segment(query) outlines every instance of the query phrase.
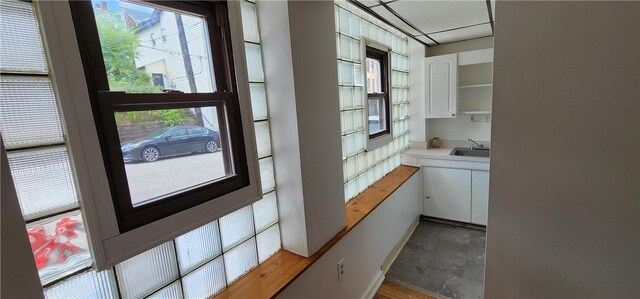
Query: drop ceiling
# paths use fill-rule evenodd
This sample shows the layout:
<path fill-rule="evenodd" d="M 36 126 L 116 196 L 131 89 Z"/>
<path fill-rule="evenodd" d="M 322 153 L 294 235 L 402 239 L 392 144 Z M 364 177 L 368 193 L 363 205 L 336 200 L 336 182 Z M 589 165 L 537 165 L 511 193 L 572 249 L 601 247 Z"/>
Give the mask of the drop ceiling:
<path fill-rule="evenodd" d="M 353 3 L 372 14 L 386 21 L 427 46 L 431 46 L 472 39 L 493 36 L 494 32 L 495 12 L 495 2 L 491 0 L 451 1 L 411 0 L 349 0 Z"/>

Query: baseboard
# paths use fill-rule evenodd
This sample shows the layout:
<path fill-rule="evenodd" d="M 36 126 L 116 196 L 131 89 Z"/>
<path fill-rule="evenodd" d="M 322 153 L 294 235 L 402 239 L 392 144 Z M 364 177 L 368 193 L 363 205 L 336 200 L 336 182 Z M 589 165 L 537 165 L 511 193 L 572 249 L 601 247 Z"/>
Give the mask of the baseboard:
<path fill-rule="evenodd" d="M 421 215 L 420 218 L 424 221 L 429 221 L 444 224 L 473 229 L 482 231 L 486 231 L 486 226 L 478 225 L 470 223 L 463 222 L 452 220 L 437 218 L 429 216 Z"/>
<path fill-rule="evenodd" d="M 409 227 L 400 240 L 396 245 L 391 251 L 387 257 L 383 262 L 381 266 L 381 269 L 383 273 L 387 272 L 397 257 L 402 249 L 413 233 L 417 227 L 420 221 L 420 215 L 418 215 L 414 221 Z"/>
<path fill-rule="evenodd" d="M 372 282 L 369 287 L 363 298 L 366 299 L 372 299 L 384 281 L 385 280 L 385 276 L 383 271 L 379 271 L 376 276 L 376 277 Z"/>

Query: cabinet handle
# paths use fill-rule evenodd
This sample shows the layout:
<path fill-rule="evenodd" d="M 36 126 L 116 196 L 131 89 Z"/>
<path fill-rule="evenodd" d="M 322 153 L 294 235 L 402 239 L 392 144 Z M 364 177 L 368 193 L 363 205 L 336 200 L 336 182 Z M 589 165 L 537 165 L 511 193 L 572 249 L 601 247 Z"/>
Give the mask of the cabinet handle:
<path fill-rule="evenodd" d="M 452 114 L 452 116 L 455 116 L 455 114 Z"/>
<path fill-rule="evenodd" d="M 428 199 L 430 199 L 430 196 L 424 196 Z"/>

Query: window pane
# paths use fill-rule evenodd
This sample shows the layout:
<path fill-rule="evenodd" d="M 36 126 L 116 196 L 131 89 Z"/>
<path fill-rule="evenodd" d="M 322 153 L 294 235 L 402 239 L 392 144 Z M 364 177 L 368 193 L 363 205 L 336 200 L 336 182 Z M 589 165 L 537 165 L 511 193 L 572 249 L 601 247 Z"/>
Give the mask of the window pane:
<path fill-rule="evenodd" d="M 270 140 L 269 125 L 267 121 L 263 121 L 259 122 L 255 122 L 255 131 L 257 148 L 258 154 L 258 158 L 262 158 L 271 155 L 271 145 Z"/>
<path fill-rule="evenodd" d="M 371 135 L 383 131 L 387 130 L 386 117 L 386 108 L 385 102 L 383 97 L 374 97 L 370 96 L 368 100 L 368 114 L 369 134 Z"/>
<path fill-rule="evenodd" d="M 255 238 L 252 238 L 232 249 L 224 254 L 224 261 L 226 273 L 227 283 L 230 284 L 258 265 L 256 243 Z"/>
<path fill-rule="evenodd" d="M 225 170 L 231 166 L 226 164 L 224 157 L 226 149 L 219 133 L 221 125 L 217 116 L 217 107 L 210 107 L 120 112 L 116 112 L 115 115 L 128 184 L 133 206 L 140 206 L 178 192 L 218 180 L 232 173 Z"/>
<path fill-rule="evenodd" d="M 0 128 L 5 144 L 8 148 L 12 148 L 63 142 L 61 125 L 51 82 L 48 78 L 36 77 L 1 76 L 0 81 Z"/>
<path fill-rule="evenodd" d="M 242 20 L 244 36 L 245 41 L 251 41 L 249 42 L 259 43 L 260 39 L 258 29 L 257 17 L 256 12 L 256 8 L 255 4 L 245 2 L 241 2 L 241 8 Z"/>
<path fill-rule="evenodd" d="M 31 223 L 27 225 L 27 232 L 41 281 L 45 284 L 69 274 L 91 264 L 92 263 L 87 241 L 87 237 L 81 216 L 79 211 L 65 214 L 39 221 Z"/>
<path fill-rule="evenodd" d="M 253 219 L 253 215 L 251 205 L 250 205 L 224 216 L 219 219 L 220 228 L 223 251 L 226 251 L 252 236 L 255 233 Z"/>
<path fill-rule="evenodd" d="M 86 298 L 107 299 L 116 298 L 118 293 L 116 289 L 116 285 L 113 276 L 112 270 L 100 271 L 102 272 L 91 271 L 76 275 L 69 278 L 44 290 L 44 295 L 46 299 Z"/>
<path fill-rule="evenodd" d="M 218 258 L 208 263 L 185 276 L 182 279 L 186 298 L 207 298 L 223 290 L 225 286 L 225 276 L 223 258 L 219 256 Z"/>
<path fill-rule="evenodd" d="M 124 298 L 139 298 L 150 294 L 178 277 L 178 272 L 173 242 L 168 242 L 163 244 L 116 265 L 116 273 L 121 293 Z"/>
<path fill-rule="evenodd" d="M 250 92 L 252 104 L 253 117 L 254 121 L 262 120 L 266 120 L 268 115 L 267 110 L 267 104 L 265 86 L 263 83 L 250 83 Z"/>
<path fill-rule="evenodd" d="M 275 179 L 274 174 L 273 161 L 271 157 L 267 157 L 259 160 L 260 174 L 261 178 L 262 190 L 263 193 L 267 193 L 275 188 Z"/>
<path fill-rule="evenodd" d="M 254 203 L 253 204 L 253 210 L 255 226 L 257 233 L 265 229 L 278 221 L 278 214 L 276 198 L 276 192 L 271 192 L 264 195 L 262 199 Z"/>
<path fill-rule="evenodd" d="M 248 77 L 250 82 L 264 82 L 264 74 L 262 64 L 262 59 L 260 46 L 255 44 L 249 43 L 245 43 L 245 47 L 247 62 Z"/>
<path fill-rule="evenodd" d="M 0 70 L 7 71 L 34 73 L 48 73 L 47 66 L 40 34 L 32 4 L 20 1 L 0 1 L 0 43 Z"/>
<path fill-rule="evenodd" d="M 367 57 L 366 60 L 366 67 L 367 89 L 367 93 L 379 93 L 383 92 L 382 88 L 381 69 L 381 62 L 380 60 Z"/>
<path fill-rule="evenodd" d="M 281 249 L 281 245 L 279 225 L 277 224 L 272 226 L 266 230 L 258 234 L 256 238 L 257 242 L 257 246 L 259 259 L 259 263 L 263 262 Z"/>
<path fill-rule="evenodd" d="M 11 152 L 7 154 L 23 216 L 27 220 L 75 207 L 78 203 L 66 149 L 62 147 L 56 147 L 47 149 Z"/>
<path fill-rule="evenodd" d="M 158 93 L 166 89 L 178 90 L 187 93 L 216 91 L 212 73 L 212 62 L 209 49 L 205 18 L 161 9 L 141 4 L 122 1 L 94 2 L 94 12 L 104 59 L 110 90 L 115 91 L 125 91 L 131 93 Z"/>
<path fill-rule="evenodd" d="M 160 290 L 145 299 L 181 299 L 183 298 L 182 291 L 182 287 L 180 281 L 177 281 Z"/>
<path fill-rule="evenodd" d="M 194 268 L 202 264 L 206 261 L 211 259 L 217 255 L 221 254 L 221 247 L 217 221 L 214 221 L 179 237 L 175 239 L 178 260 L 181 273 L 186 273 L 190 271 Z"/>

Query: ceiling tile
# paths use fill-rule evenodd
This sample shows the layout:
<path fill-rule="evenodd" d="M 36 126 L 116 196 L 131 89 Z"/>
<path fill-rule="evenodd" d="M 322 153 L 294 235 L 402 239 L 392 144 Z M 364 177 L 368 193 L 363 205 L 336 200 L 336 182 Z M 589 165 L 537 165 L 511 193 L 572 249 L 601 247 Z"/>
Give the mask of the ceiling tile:
<path fill-rule="evenodd" d="M 386 4 L 414 25 L 426 33 L 451 29 L 472 25 L 489 22 L 486 0 L 462 1 L 419 1 L 401 0 Z"/>
<path fill-rule="evenodd" d="M 356 0 L 359 2 L 368 7 L 374 6 L 375 5 L 379 5 L 379 1 L 377 0 Z"/>
<path fill-rule="evenodd" d="M 443 32 L 439 33 L 429 34 L 430 37 L 434 39 L 440 43 L 445 43 L 459 41 L 468 39 L 488 36 L 492 35 L 492 32 L 490 24 L 481 24 L 483 25 L 474 26 L 455 30 Z"/>
<path fill-rule="evenodd" d="M 398 28 L 399 28 L 404 30 L 413 36 L 423 34 L 416 30 L 407 25 L 407 24 L 387 10 L 387 9 L 382 6 L 378 6 L 371 9 L 390 22 Z"/>

